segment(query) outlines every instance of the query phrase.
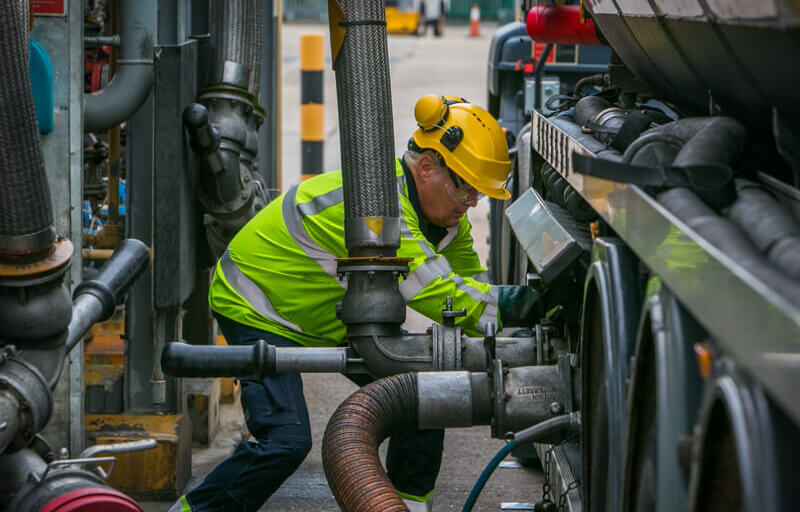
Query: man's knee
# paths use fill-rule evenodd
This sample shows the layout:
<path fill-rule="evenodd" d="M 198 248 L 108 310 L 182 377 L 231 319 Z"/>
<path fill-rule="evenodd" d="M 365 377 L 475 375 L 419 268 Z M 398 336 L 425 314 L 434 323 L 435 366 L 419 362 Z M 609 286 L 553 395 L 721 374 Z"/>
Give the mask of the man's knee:
<path fill-rule="evenodd" d="M 311 438 L 299 438 L 288 441 L 288 443 L 284 441 L 287 452 L 287 457 L 299 466 L 309 453 L 312 447 L 312 442 Z"/>
<path fill-rule="evenodd" d="M 309 431 L 305 433 L 300 426 L 289 425 L 273 428 L 270 432 L 267 438 L 259 441 L 263 444 L 269 446 L 269 450 L 282 459 L 287 464 L 293 464 L 299 466 L 311 450 L 312 446 L 312 439 Z"/>

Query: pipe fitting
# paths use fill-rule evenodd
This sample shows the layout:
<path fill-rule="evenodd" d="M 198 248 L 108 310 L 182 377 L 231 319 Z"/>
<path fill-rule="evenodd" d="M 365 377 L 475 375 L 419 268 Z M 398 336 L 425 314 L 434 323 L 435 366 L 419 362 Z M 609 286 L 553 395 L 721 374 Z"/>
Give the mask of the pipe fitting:
<path fill-rule="evenodd" d="M 405 320 L 405 302 L 398 286 L 399 277 L 408 274 L 408 258 L 383 258 L 377 257 L 367 259 L 363 258 L 349 258 L 338 262 L 337 272 L 341 278 L 346 278 L 348 286 L 341 303 L 337 308 L 337 315 L 347 328 L 348 338 L 399 335 L 400 326 Z"/>
<path fill-rule="evenodd" d="M 490 395 L 490 383 L 488 374 L 462 371 L 450 372 L 423 372 L 417 374 L 418 396 L 418 422 L 419 428 L 431 429 L 436 428 L 465 427 L 488 424 L 492 414 L 492 403 Z"/>
<path fill-rule="evenodd" d="M 220 377 L 254 375 L 263 376 L 286 373 L 336 373 L 357 374 L 366 373 L 377 378 L 413 371 L 455 370 L 484 371 L 486 367 L 486 348 L 482 339 L 462 336 L 460 328 L 453 326 L 453 335 L 440 335 L 441 348 L 435 348 L 434 335 L 422 334 L 405 334 L 394 336 L 368 336 L 351 338 L 350 343 L 356 354 L 350 354 L 346 347 L 316 348 L 294 347 L 278 347 L 260 342 L 250 346 L 231 347 L 190 345 L 176 342 L 168 344 L 162 355 L 161 364 L 166 373 L 175 377 Z M 496 338 L 496 357 L 503 360 L 505 368 L 536 364 L 536 340 L 532 337 Z M 434 325 L 434 332 L 448 330 L 447 326 Z"/>
<path fill-rule="evenodd" d="M 154 35 L 151 28 L 155 19 L 155 6 L 148 2 L 139 2 L 132 0 L 121 0 L 119 18 L 120 22 L 119 33 L 120 41 L 119 58 L 117 62 L 118 69 L 111 82 L 104 88 L 94 93 L 84 95 L 84 132 L 94 132 L 103 131 L 117 125 L 131 117 L 141 106 L 149 95 L 153 82 L 153 47 Z"/>
<path fill-rule="evenodd" d="M 244 95 L 245 91 L 241 89 L 241 94 L 231 91 L 213 91 L 202 94 L 198 100 L 202 103 L 192 104 L 184 110 L 183 119 L 189 135 L 192 148 L 199 157 L 201 170 L 200 177 L 202 188 L 200 200 L 206 211 L 205 222 L 207 238 L 212 252 L 217 256 L 222 254 L 230 241 L 242 226 L 267 204 L 265 185 L 255 169 L 257 146 L 257 132 L 263 120 L 262 114 Z"/>
<path fill-rule="evenodd" d="M 28 446 L 36 433 L 43 429 L 49 420 L 52 412 L 52 397 L 48 382 L 40 372 L 31 364 L 13 355 L 7 348 L 4 354 L 5 359 L 0 366 L 0 400 L 6 408 L 14 408 L 9 417 L 16 416 L 11 422 L 4 416 L 0 421 L 9 421 L 8 426 L 1 432 L 0 439 L 0 452 L 4 451 L 13 452 Z"/>
<path fill-rule="evenodd" d="M 501 383 L 498 394 L 498 374 L 459 372 L 431 372 L 413 374 L 407 373 L 377 380 L 358 390 L 340 405 L 329 420 L 323 439 L 323 464 L 329 485 L 343 511 L 408 510 L 392 486 L 380 461 L 378 448 L 384 439 L 395 433 L 424 428 L 466 427 L 500 421 L 497 417 L 491 418 L 497 396 L 503 401 L 517 389 L 541 388 L 546 396 L 552 384 L 544 372 L 522 372 Z M 523 418 L 503 419 L 505 425 L 517 425 L 527 421 L 525 427 L 535 424 L 542 425 L 519 433 L 518 442 L 551 439 L 561 436 L 571 426 L 579 423 L 579 416 L 571 415 L 560 416 L 555 419 L 549 415 L 534 419 L 530 414 L 522 413 Z M 524 382 L 524 387 L 517 388 L 517 382 Z M 352 470 L 357 463 L 359 471 Z M 498 365 L 502 377 L 502 365 Z"/>
<path fill-rule="evenodd" d="M 21 348 L 31 346 L 47 347 L 56 346 L 64 343 L 72 312 L 72 307 L 69 292 L 63 283 L 63 277 L 69 267 L 65 266 L 53 274 L 35 277 L 28 280 L 14 282 L 9 280 L 0 283 L 0 344 L 14 344 Z"/>

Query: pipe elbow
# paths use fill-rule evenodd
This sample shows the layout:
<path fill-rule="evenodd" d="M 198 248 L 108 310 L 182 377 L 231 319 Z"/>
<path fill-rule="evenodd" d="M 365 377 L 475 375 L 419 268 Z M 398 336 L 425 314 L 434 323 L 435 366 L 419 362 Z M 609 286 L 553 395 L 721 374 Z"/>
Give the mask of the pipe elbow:
<path fill-rule="evenodd" d="M 133 61 L 119 60 L 119 70 L 108 85 L 99 91 L 84 96 L 84 132 L 94 132 L 103 131 L 115 126 L 128 119 L 137 112 L 146 99 L 152 88 L 154 76 L 153 67 L 153 62 L 149 60 L 139 60 Z"/>

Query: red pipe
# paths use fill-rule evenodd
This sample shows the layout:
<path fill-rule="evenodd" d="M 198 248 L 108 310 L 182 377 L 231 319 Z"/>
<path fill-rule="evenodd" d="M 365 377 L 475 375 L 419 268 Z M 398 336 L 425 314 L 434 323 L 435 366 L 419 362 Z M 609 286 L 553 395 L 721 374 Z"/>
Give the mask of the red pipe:
<path fill-rule="evenodd" d="M 576 5 L 555 6 L 550 5 L 535 6 L 528 12 L 526 20 L 527 31 L 533 41 L 566 45 L 602 45 L 596 34 L 594 22 L 588 18 L 581 20 L 580 6 Z"/>

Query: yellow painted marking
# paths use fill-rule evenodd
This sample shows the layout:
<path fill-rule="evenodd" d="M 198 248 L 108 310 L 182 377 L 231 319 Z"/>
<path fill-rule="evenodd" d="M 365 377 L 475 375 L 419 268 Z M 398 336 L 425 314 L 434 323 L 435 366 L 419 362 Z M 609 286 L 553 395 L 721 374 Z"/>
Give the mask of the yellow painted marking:
<path fill-rule="evenodd" d="M 364 219 L 368 228 L 374 233 L 378 235 L 382 234 L 383 228 L 383 217 L 368 217 Z"/>

